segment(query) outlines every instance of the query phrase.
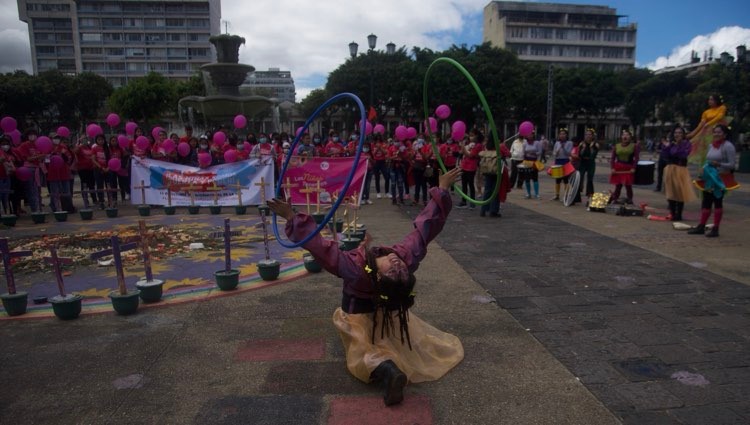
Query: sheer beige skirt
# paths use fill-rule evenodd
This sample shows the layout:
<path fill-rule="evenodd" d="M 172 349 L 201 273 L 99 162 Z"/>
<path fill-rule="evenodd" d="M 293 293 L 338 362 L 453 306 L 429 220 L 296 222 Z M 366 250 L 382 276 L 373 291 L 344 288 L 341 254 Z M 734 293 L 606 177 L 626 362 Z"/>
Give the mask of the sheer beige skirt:
<path fill-rule="evenodd" d="M 460 362 L 464 355 L 462 344 L 456 336 L 443 332 L 423 321 L 413 313 L 409 312 L 409 332 L 412 348 L 405 342 L 401 343 L 400 334 L 380 339 L 381 323 L 376 330 L 375 343 L 372 345 L 372 314 L 347 314 L 340 307 L 333 314 L 333 321 L 340 334 L 346 353 L 347 368 L 355 377 L 364 382 L 369 382 L 371 373 L 382 361 L 391 360 L 404 372 L 411 383 L 437 380 Z M 394 313 L 394 322 L 398 329 L 398 318 Z"/>
<path fill-rule="evenodd" d="M 666 199 L 681 202 L 690 202 L 697 199 L 687 167 L 672 164 L 668 164 L 664 170 L 664 184 Z"/>

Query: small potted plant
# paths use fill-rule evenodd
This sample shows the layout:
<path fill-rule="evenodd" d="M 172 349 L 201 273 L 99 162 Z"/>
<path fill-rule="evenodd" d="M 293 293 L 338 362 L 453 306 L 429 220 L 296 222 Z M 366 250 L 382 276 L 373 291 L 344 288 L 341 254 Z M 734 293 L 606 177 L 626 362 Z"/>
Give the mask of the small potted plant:
<path fill-rule="evenodd" d="M 153 303 L 158 302 L 162 299 L 164 281 L 153 277 L 150 254 L 149 244 L 150 236 L 147 231 L 145 221 L 139 219 L 139 230 L 141 241 L 145 274 L 145 278 L 136 282 L 136 286 L 140 293 L 141 300 L 145 303 Z"/>
<path fill-rule="evenodd" d="M 121 251 L 125 251 L 136 248 L 138 245 L 135 241 L 124 245 L 120 245 L 120 241 L 118 236 L 111 236 L 112 248 L 90 254 L 90 259 L 95 260 L 104 256 L 113 255 L 118 283 L 118 291 L 113 291 L 109 294 L 114 310 L 121 315 L 128 315 L 136 312 L 139 304 L 139 299 L 140 291 L 128 291 L 126 287 L 121 257 Z"/>
<path fill-rule="evenodd" d="M 2 224 L 8 227 L 14 227 L 16 224 L 18 216 L 14 215 L 5 215 L 1 217 L 2 223 Z"/>
<path fill-rule="evenodd" d="M 81 218 L 81 220 L 85 221 L 89 221 L 93 219 L 93 210 L 88 208 L 84 208 L 79 210 L 79 214 Z"/>
<path fill-rule="evenodd" d="M 34 224 L 42 224 L 46 222 L 47 213 L 43 212 L 37 211 L 39 212 L 32 212 L 31 214 L 32 220 Z"/>
<path fill-rule="evenodd" d="M 110 206 L 105 209 L 106 216 L 109 218 L 117 218 L 118 216 L 118 209 L 119 208 Z"/>
<path fill-rule="evenodd" d="M 10 316 L 15 316 L 25 314 L 27 309 L 28 297 L 28 292 L 17 291 L 12 270 L 11 259 L 17 257 L 32 256 L 32 251 L 19 251 L 11 252 L 6 237 L 0 240 L 0 252 L 5 272 L 8 292 L 4 294 L 0 294 L 0 298 L 6 313 Z"/>
<path fill-rule="evenodd" d="M 57 222 L 66 222 L 68 217 L 68 212 L 66 211 L 56 211 L 53 213 L 56 221 Z"/>
<path fill-rule="evenodd" d="M 305 269 L 309 272 L 314 273 L 318 273 L 322 271 L 322 265 L 318 262 L 315 259 L 310 253 L 305 253 L 303 256 L 303 261 Z"/>
<path fill-rule="evenodd" d="M 217 215 L 221 214 L 222 207 L 220 206 L 222 205 L 211 205 L 210 207 L 209 205 L 210 214 L 213 215 Z"/>
<path fill-rule="evenodd" d="M 231 268 L 231 236 L 230 221 L 228 218 L 224 220 L 224 231 L 211 234 L 211 237 L 221 237 L 224 239 L 225 259 L 225 269 L 215 272 L 215 276 L 217 285 L 222 291 L 234 290 L 238 286 L 240 271 Z"/>
<path fill-rule="evenodd" d="M 150 216 L 150 211 L 151 209 L 150 205 L 142 204 L 138 206 L 138 210 L 139 216 L 143 217 L 147 217 Z"/>
<path fill-rule="evenodd" d="M 176 207 L 172 205 L 171 198 L 172 187 L 167 187 L 167 204 L 168 205 L 164 206 L 164 211 L 165 215 L 174 215 L 176 211 Z"/>
<path fill-rule="evenodd" d="M 82 309 L 82 296 L 75 294 L 66 294 L 61 269 L 61 264 L 67 263 L 68 264 L 73 261 L 68 258 L 58 258 L 55 247 L 50 247 L 51 257 L 46 258 L 53 266 L 58 287 L 59 295 L 52 297 L 49 301 L 52 305 L 55 316 L 62 320 L 70 320 L 79 317 Z"/>
<path fill-rule="evenodd" d="M 270 258 L 270 251 L 268 233 L 266 219 L 267 212 L 270 210 L 266 203 L 259 207 L 263 232 L 263 239 L 265 251 L 265 259 L 257 263 L 257 268 L 261 278 L 266 281 L 272 281 L 277 279 L 280 273 L 280 263 L 277 261 Z"/>

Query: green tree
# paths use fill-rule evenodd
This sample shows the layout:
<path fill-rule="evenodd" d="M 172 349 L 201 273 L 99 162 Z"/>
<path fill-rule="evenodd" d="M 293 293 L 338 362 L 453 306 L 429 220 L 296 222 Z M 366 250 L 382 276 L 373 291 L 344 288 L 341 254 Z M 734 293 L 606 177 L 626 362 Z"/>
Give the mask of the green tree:
<path fill-rule="evenodd" d="M 89 72 L 84 72 L 76 76 L 73 80 L 74 93 L 77 109 L 77 121 L 75 125 L 82 123 L 86 123 L 98 116 L 107 99 L 112 94 L 113 89 L 110 83 L 104 78 L 96 74 Z"/>
<path fill-rule="evenodd" d="M 175 84 L 160 74 L 151 72 L 144 77 L 132 80 L 125 86 L 119 88 L 112 93 L 108 100 L 109 108 L 122 116 L 142 122 L 148 122 L 157 118 L 167 111 L 176 109 L 175 94 Z"/>

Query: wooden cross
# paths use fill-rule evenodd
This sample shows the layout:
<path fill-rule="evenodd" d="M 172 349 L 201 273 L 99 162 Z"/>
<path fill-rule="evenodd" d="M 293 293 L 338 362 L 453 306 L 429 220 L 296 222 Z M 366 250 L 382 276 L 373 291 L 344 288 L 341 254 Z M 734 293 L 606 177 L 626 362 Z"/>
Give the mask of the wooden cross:
<path fill-rule="evenodd" d="M 352 214 L 353 218 L 353 231 L 357 231 L 357 216 L 358 216 L 357 212 L 360 207 L 358 200 L 358 193 L 356 190 L 353 195 L 350 199 L 351 199 L 351 205 L 353 212 Z M 352 234 L 352 232 L 349 233 Z"/>
<path fill-rule="evenodd" d="M 205 189 L 206 191 L 213 192 L 213 196 L 214 206 L 218 205 L 218 196 L 219 192 L 224 190 L 224 188 L 222 187 L 217 186 L 215 182 L 214 181 L 214 185 Z"/>
<path fill-rule="evenodd" d="M 7 282 L 8 292 L 10 295 L 16 294 L 16 289 L 11 264 L 11 259 L 19 257 L 31 256 L 33 252 L 29 250 L 23 251 L 15 251 L 11 252 L 8 243 L 8 239 L 2 238 L 0 241 L 0 253 L 2 256 L 3 265 Z"/>
<path fill-rule="evenodd" d="M 118 236 L 112 236 L 111 239 L 112 248 L 93 253 L 90 256 L 91 260 L 95 260 L 110 255 L 112 255 L 114 259 L 117 275 L 119 292 L 122 296 L 127 294 L 121 256 L 121 252 L 132 250 L 138 246 L 138 242 L 132 242 L 121 245 L 120 240 Z"/>
<path fill-rule="evenodd" d="M 293 184 L 292 185 L 291 180 L 288 176 L 286 179 L 286 183 L 283 183 L 281 186 L 284 190 L 285 197 L 287 201 L 291 204 L 291 189 L 299 186 L 299 184 Z"/>
<path fill-rule="evenodd" d="M 139 232 L 143 257 L 144 266 L 146 279 L 147 282 L 152 282 L 153 278 L 150 253 L 149 246 L 150 237 L 144 220 L 139 220 Z"/>
<path fill-rule="evenodd" d="M 58 287 L 59 291 L 61 297 L 65 297 L 65 292 L 64 285 L 61 268 L 61 264 L 72 264 L 73 260 L 70 258 L 62 258 L 57 256 L 57 250 L 55 246 L 51 246 L 50 249 L 51 256 L 43 258 L 49 263 L 52 264 Z"/>
<path fill-rule="evenodd" d="M 172 205 L 172 201 L 171 197 L 172 189 L 173 186 L 170 185 L 166 187 L 167 193 L 167 202 L 169 207 L 173 206 Z"/>
<path fill-rule="evenodd" d="M 312 193 L 316 192 L 316 188 L 305 186 L 305 187 L 299 190 L 299 192 L 305 194 L 306 198 L 306 202 L 307 212 L 308 216 L 311 213 L 310 208 L 310 201 L 309 196 L 310 198 L 310 193 Z"/>
<path fill-rule="evenodd" d="M 257 183 L 253 184 L 260 187 L 260 196 L 261 200 L 260 205 L 262 205 L 266 204 L 266 200 L 265 187 L 269 186 L 273 185 L 270 183 L 266 183 L 264 177 L 261 177 L 260 182 L 261 183 Z"/>
<path fill-rule="evenodd" d="M 337 223 L 337 209 L 335 209 L 333 215 L 332 219 L 333 225 L 332 227 L 333 239 L 337 246 L 338 244 L 338 233 L 336 229 Z M 338 191 L 332 195 L 331 207 L 333 207 L 338 199 L 339 195 Z"/>
<path fill-rule="evenodd" d="M 190 197 L 190 202 L 191 206 L 195 206 L 195 190 L 198 189 L 202 189 L 202 186 L 195 185 L 191 185 L 183 187 L 182 189 L 188 193 Z"/>
<path fill-rule="evenodd" d="M 210 237 L 215 238 L 222 237 L 224 238 L 225 260 L 225 270 L 227 273 L 231 271 L 231 236 L 238 236 L 243 233 L 240 231 L 231 231 L 230 224 L 230 219 L 224 219 L 224 230 L 221 232 L 215 232 L 210 234 Z"/>
<path fill-rule="evenodd" d="M 238 204 L 241 208 L 243 206 L 242 197 L 242 190 L 245 186 L 239 183 L 235 184 L 233 184 L 227 185 L 232 188 L 236 188 L 237 192 L 238 200 Z"/>
<path fill-rule="evenodd" d="M 320 180 L 317 180 L 316 183 L 316 191 L 315 189 L 316 195 L 316 213 L 319 214 L 320 212 L 320 195 L 323 190 L 321 189 L 320 184 Z"/>
<path fill-rule="evenodd" d="M 146 188 L 150 188 L 152 186 L 146 186 L 144 180 L 141 180 L 141 185 L 139 186 L 134 186 L 133 189 L 140 189 L 142 197 L 141 201 L 142 201 L 141 205 L 146 205 L 145 196 L 145 190 Z"/>

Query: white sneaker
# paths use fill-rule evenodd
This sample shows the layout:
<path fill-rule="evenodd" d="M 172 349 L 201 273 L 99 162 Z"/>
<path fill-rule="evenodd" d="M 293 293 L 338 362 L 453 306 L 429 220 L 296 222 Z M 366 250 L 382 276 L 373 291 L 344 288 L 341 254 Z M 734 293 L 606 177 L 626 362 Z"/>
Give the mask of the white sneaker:
<path fill-rule="evenodd" d="M 368 205 L 372 205 L 374 203 L 370 200 L 368 199 L 364 201 L 366 202 L 365 203 Z"/>
<path fill-rule="evenodd" d="M 377 199 L 381 199 L 381 194 L 379 193 L 377 193 L 376 196 Z"/>
<path fill-rule="evenodd" d="M 392 194 L 390 193 L 388 193 L 387 196 L 387 198 L 391 199 L 392 198 Z"/>

